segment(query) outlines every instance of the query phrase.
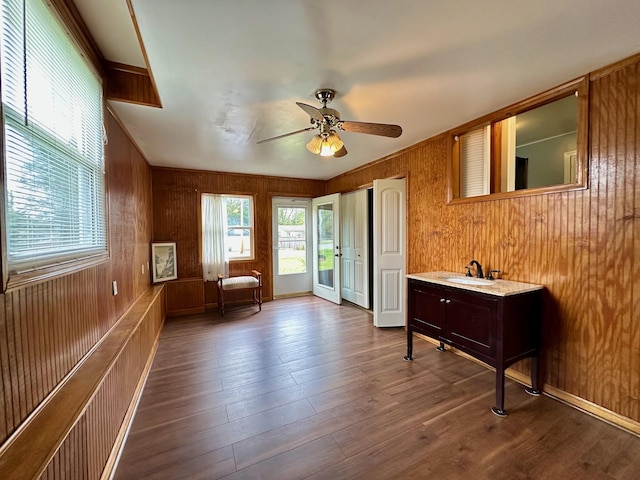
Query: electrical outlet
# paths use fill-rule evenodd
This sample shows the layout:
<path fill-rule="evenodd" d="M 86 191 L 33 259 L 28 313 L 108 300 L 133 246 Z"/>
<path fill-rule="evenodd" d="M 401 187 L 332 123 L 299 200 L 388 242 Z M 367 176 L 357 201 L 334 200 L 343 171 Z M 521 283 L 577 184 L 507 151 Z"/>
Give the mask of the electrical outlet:
<path fill-rule="evenodd" d="M 115 297 L 118 293 L 117 281 L 113 279 L 112 285 L 112 293 Z"/>

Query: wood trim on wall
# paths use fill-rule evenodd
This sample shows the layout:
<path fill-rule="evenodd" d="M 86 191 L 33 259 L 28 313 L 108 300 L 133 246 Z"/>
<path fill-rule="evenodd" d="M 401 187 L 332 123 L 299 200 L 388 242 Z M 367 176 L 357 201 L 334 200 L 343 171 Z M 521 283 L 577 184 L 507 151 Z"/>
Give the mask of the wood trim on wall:
<path fill-rule="evenodd" d="M 74 40 L 87 56 L 89 60 L 103 78 L 105 73 L 103 62 L 104 59 L 96 43 L 88 29 L 77 8 L 72 0 L 48 0 L 66 26 Z"/>
<path fill-rule="evenodd" d="M 131 19 L 142 55 L 145 63 L 146 69 L 154 95 L 157 100 L 157 105 L 154 106 L 162 107 L 158 88 L 151 68 L 146 49 L 140 30 L 136 15 L 131 0 L 126 0 Z"/>
<path fill-rule="evenodd" d="M 77 365 L 39 407 L 33 411 L 3 446 L 0 450 L 0 477 L 6 480 L 17 479 L 38 478 L 51 464 L 56 471 L 56 457 L 64 456 L 71 464 L 80 465 L 80 471 L 67 472 L 71 478 L 98 478 L 106 465 L 102 462 L 91 462 L 97 458 L 107 459 L 124 417 L 151 353 L 154 349 L 164 317 L 164 299 L 162 286 L 149 289 L 116 324 Z M 98 449 L 90 453 L 91 447 L 103 443 L 108 449 Z M 139 375 L 132 375 L 131 369 L 138 369 Z M 80 429 L 81 435 L 75 434 Z"/>

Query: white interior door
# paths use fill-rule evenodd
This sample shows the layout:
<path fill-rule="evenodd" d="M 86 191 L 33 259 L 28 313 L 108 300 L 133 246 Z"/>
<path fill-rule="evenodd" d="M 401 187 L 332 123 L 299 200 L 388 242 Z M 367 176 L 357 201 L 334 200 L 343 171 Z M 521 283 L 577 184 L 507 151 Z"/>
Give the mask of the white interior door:
<path fill-rule="evenodd" d="M 368 233 L 368 216 L 367 193 L 366 189 L 346 194 L 341 196 L 341 239 L 340 243 L 342 283 L 342 298 L 365 308 L 369 308 L 369 275 L 368 250 L 369 246 Z"/>
<path fill-rule="evenodd" d="M 312 252 L 311 199 L 274 197 L 272 201 L 273 249 L 273 282 L 274 296 L 289 296 L 312 291 Z"/>
<path fill-rule="evenodd" d="M 405 179 L 395 179 L 393 180 L 374 180 L 373 184 L 374 196 L 373 206 L 374 228 L 374 283 L 374 303 L 373 307 L 374 319 L 374 325 L 378 327 L 393 327 L 405 325 L 406 283 L 405 277 L 406 269 L 406 184 Z"/>
<path fill-rule="evenodd" d="M 332 194 L 312 200 L 313 251 L 313 294 L 337 304 L 341 303 L 340 247 L 339 243 L 340 235 L 340 194 Z"/>

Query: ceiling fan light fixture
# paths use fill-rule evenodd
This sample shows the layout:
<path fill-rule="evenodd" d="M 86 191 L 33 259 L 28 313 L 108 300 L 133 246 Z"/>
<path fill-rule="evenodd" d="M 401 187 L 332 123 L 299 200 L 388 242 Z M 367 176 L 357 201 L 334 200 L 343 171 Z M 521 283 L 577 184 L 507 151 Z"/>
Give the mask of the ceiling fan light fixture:
<path fill-rule="evenodd" d="M 321 145 L 320 154 L 322 156 L 332 156 L 344 146 L 344 144 L 337 134 L 332 131 L 322 141 Z"/>
<path fill-rule="evenodd" d="M 333 156 L 335 152 L 329 142 L 325 139 L 322 143 L 321 145 L 320 156 L 328 157 L 329 156 Z"/>
<path fill-rule="evenodd" d="M 306 146 L 307 149 L 311 152 L 315 154 L 320 154 L 323 142 L 322 138 L 319 134 L 315 134 L 310 141 Z"/>
<path fill-rule="evenodd" d="M 344 146 L 344 144 L 337 134 L 333 131 L 331 131 L 326 140 L 329 144 L 334 153 L 339 150 Z"/>
<path fill-rule="evenodd" d="M 402 128 L 398 125 L 341 120 L 338 110 L 327 108 L 327 104 L 335 97 L 335 91 L 328 89 L 321 89 L 316 91 L 316 97 L 323 106 L 319 108 L 296 101 L 297 106 L 309 115 L 311 126 L 295 131 L 258 141 L 257 143 L 262 143 L 317 129 L 319 133 L 313 136 L 305 147 L 315 155 L 341 157 L 348 153 L 335 129 L 344 131 L 396 138 L 402 134 Z"/>

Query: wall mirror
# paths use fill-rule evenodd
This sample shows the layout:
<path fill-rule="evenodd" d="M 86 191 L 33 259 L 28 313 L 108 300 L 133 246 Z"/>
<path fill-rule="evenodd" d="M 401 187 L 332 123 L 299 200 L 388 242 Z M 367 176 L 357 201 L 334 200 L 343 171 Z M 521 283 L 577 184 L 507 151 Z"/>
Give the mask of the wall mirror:
<path fill-rule="evenodd" d="M 586 188 L 587 171 L 588 91 L 588 79 L 582 78 L 489 115 L 456 129 L 451 135 L 451 149 L 449 201 L 454 203 L 552 192 Z"/>

